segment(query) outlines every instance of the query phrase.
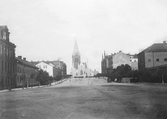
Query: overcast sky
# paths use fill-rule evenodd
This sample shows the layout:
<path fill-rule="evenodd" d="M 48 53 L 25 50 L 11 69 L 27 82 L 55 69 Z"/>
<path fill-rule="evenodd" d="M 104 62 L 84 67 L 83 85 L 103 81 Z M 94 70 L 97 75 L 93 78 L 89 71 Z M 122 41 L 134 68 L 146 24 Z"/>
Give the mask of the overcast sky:
<path fill-rule="evenodd" d="M 70 72 L 72 64 L 72 54 L 74 46 L 75 37 L 76 37 L 82 61 L 88 61 L 88 65 L 92 70 L 96 69 L 101 72 L 101 60 L 102 54 L 105 50 L 107 54 L 115 53 L 121 50 L 126 53 L 130 53 L 133 54 L 137 53 L 142 49 L 144 49 L 154 43 L 161 42 L 167 39 L 167 0 L 0 0 L 0 25 L 7 25 L 11 34 L 10 37 L 10 41 L 16 44 L 16 56 L 21 55 L 29 60 L 55 60 L 60 59 L 66 63 L 68 68 L 68 73 Z"/>

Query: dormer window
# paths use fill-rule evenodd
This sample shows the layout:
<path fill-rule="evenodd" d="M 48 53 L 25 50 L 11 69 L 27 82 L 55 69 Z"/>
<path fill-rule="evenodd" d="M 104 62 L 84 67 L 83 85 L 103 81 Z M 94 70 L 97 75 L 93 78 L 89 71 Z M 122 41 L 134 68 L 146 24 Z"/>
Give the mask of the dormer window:
<path fill-rule="evenodd" d="M 167 58 L 164 58 L 164 61 L 167 61 Z"/>
<path fill-rule="evenodd" d="M 156 61 L 159 62 L 159 59 L 157 57 Z"/>

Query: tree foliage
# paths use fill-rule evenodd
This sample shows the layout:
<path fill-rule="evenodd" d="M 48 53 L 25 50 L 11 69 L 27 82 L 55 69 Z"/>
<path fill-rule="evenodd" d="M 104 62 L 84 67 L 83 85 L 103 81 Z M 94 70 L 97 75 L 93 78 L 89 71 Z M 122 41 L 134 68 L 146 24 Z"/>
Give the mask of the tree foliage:
<path fill-rule="evenodd" d="M 46 85 L 50 83 L 50 79 L 51 81 L 52 79 L 46 71 L 40 70 L 39 71 L 37 74 L 36 78 L 37 82 L 38 80 L 41 85 Z"/>

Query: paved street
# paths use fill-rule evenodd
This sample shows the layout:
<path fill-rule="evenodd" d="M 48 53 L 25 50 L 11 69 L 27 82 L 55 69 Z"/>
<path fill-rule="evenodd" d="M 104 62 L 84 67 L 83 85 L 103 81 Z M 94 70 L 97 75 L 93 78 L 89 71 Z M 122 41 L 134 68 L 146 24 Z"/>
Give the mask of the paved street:
<path fill-rule="evenodd" d="M 82 78 L 80 79 L 70 79 L 61 84 L 49 87 L 43 87 L 31 89 L 13 91 L 9 92 L 0 92 L 0 119 L 167 119 L 167 85 L 161 84 L 128 84 L 108 83 L 103 79 L 86 79 Z"/>

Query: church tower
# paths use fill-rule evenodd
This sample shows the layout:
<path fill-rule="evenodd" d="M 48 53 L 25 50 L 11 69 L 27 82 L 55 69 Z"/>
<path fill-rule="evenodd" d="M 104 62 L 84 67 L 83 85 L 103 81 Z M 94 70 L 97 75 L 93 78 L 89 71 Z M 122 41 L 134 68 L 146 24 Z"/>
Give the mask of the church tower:
<path fill-rule="evenodd" d="M 74 48 L 72 56 L 72 66 L 74 69 L 78 69 L 78 65 L 79 66 L 81 61 L 80 56 L 79 49 L 78 51 L 78 46 L 76 40 L 75 41 Z"/>

